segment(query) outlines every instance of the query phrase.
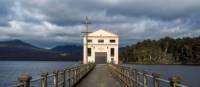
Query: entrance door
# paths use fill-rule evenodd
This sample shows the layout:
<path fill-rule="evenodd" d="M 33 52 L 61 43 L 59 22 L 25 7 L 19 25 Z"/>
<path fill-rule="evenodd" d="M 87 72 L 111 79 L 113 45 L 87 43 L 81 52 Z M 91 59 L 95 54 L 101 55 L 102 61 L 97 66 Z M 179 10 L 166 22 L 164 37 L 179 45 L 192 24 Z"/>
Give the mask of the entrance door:
<path fill-rule="evenodd" d="M 107 60 L 107 53 L 105 52 L 96 52 L 95 55 L 95 60 L 96 64 L 106 64 Z"/>

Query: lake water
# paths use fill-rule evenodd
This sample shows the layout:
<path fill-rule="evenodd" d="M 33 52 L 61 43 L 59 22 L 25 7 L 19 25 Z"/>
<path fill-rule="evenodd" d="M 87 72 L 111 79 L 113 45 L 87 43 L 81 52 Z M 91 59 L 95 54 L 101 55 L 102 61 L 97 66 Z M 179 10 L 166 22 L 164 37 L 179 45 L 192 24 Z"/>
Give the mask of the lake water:
<path fill-rule="evenodd" d="M 51 72 L 56 69 L 59 70 L 72 65 L 79 63 L 80 62 L 71 62 L 55 61 L 0 61 L 0 87 L 4 87 L 12 85 L 16 83 L 17 83 L 17 77 L 21 75 L 22 74 L 28 74 L 32 76 L 34 78 L 35 78 L 39 77 L 39 73 L 43 71 L 47 71 Z"/>
<path fill-rule="evenodd" d="M 160 73 L 162 78 L 167 79 L 169 79 L 167 78 L 173 75 L 176 75 L 181 77 L 181 82 L 184 84 L 189 86 L 190 87 L 200 87 L 200 66 L 183 65 L 135 65 L 129 64 L 127 65 L 133 67 L 142 71 L 143 70 L 145 70 L 151 73 L 154 72 L 158 72 Z"/>
<path fill-rule="evenodd" d="M 72 62 L 54 61 L 0 61 L 0 87 L 4 87 L 17 83 L 17 77 L 21 75 L 22 74 L 28 74 L 32 76 L 34 78 L 39 77 L 39 73 L 42 71 L 47 71 L 51 72 L 55 69 L 57 69 L 59 70 L 66 67 L 76 64 L 80 63 L 78 62 Z M 166 79 L 171 76 L 174 75 L 182 76 L 181 77 L 181 82 L 187 85 L 189 85 L 189 87 L 200 87 L 200 66 L 181 65 L 132 65 L 128 64 L 128 66 L 134 67 L 141 70 L 145 70 L 151 73 L 154 72 L 159 72 L 161 75 L 161 77 Z"/>

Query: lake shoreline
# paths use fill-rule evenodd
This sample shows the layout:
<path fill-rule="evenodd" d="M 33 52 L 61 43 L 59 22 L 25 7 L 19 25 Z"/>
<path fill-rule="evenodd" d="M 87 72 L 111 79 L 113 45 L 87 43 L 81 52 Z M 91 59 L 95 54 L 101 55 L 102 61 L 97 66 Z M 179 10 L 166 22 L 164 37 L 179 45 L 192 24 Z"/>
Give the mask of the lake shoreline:
<path fill-rule="evenodd" d="M 135 63 L 122 63 L 124 64 L 128 64 L 141 65 L 181 65 L 194 66 L 200 66 L 200 64 L 147 64 Z"/>
<path fill-rule="evenodd" d="M 78 62 L 82 60 L 0 60 L 1 61 L 62 61 L 69 62 L 71 61 Z"/>

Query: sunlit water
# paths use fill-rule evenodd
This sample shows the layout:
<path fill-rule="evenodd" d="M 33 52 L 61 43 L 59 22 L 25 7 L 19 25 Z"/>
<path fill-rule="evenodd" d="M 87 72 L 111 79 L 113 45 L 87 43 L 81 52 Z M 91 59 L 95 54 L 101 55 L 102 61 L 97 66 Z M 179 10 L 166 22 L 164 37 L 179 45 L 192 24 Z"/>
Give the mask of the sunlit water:
<path fill-rule="evenodd" d="M 200 87 L 200 66 L 183 65 L 137 65 L 129 64 L 127 65 L 133 67 L 142 71 L 143 70 L 145 70 L 151 73 L 154 72 L 158 72 L 160 73 L 162 78 L 167 79 L 168 79 L 168 77 L 175 75 L 180 76 L 181 78 L 181 82 L 184 84 L 188 85 L 190 87 Z"/>
<path fill-rule="evenodd" d="M 21 75 L 22 74 L 28 74 L 32 76 L 34 78 L 36 78 L 40 76 L 39 73 L 43 71 L 47 71 L 51 72 L 56 69 L 57 70 L 59 70 L 70 66 L 76 64 L 80 62 L 72 62 L 56 61 L 0 61 L 0 87 L 4 87 L 15 84 L 16 82 L 17 84 L 17 77 Z"/>

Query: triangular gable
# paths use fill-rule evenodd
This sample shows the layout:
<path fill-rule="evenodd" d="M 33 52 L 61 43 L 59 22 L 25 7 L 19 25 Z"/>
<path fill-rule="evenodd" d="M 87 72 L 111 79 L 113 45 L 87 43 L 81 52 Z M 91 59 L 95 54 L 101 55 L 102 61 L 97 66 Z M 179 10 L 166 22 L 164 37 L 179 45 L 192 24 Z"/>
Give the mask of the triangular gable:
<path fill-rule="evenodd" d="M 87 35 L 90 36 L 113 36 L 118 37 L 118 35 L 110 32 L 103 29 L 100 29 L 96 31 L 89 34 Z"/>

